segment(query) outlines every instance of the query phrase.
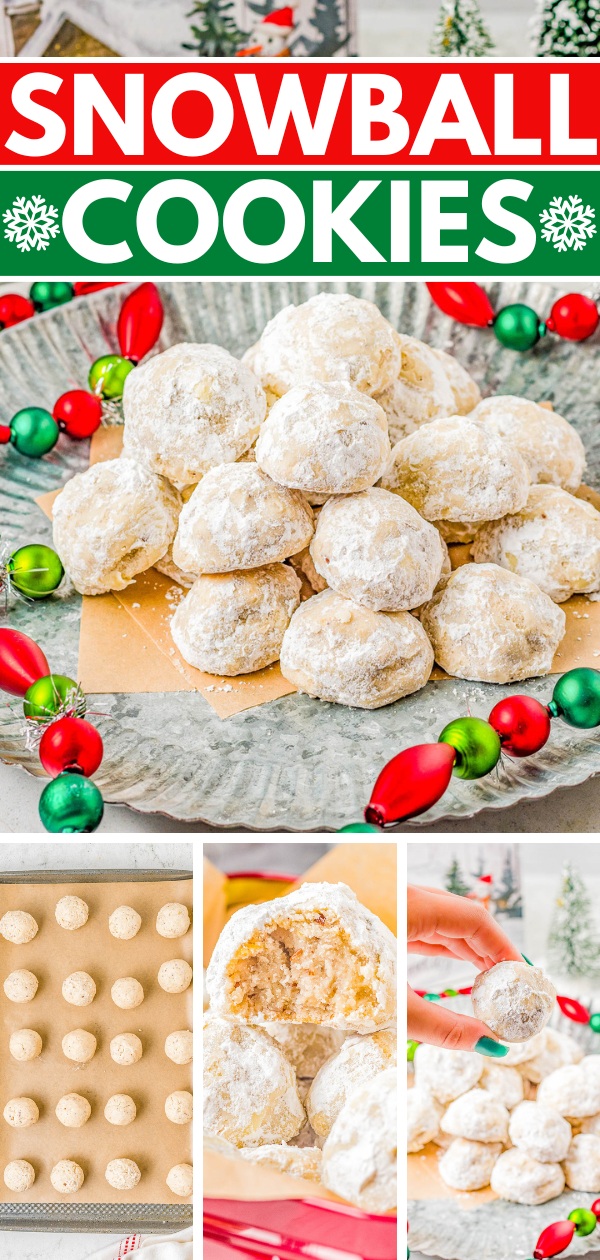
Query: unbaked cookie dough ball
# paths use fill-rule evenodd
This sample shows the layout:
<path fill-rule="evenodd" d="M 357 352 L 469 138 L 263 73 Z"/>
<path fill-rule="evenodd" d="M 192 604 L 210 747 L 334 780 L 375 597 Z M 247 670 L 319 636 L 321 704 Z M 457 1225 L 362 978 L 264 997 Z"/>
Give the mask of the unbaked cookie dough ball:
<path fill-rule="evenodd" d="M 345 1031 L 311 1023 L 301 1024 L 271 1023 L 265 1024 L 265 1030 L 277 1043 L 295 1070 L 297 1078 L 314 1078 L 322 1066 L 340 1050 L 347 1036 Z"/>
<path fill-rule="evenodd" d="M 34 1100 L 28 1097 L 17 1097 L 9 1101 L 4 1108 L 3 1115 L 5 1120 L 11 1127 L 18 1128 L 26 1128 L 36 1124 L 39 1119 L 39 1110 L 37 1105 Z"/>
<path fill-rule="evenodd" d="M 327 1137 L 342 1108 L 354 1090 L 364 1085 L 379 1073 L 397 1064 L 397 1039 L 394 1031 L 382 1030 L 373 1034 L 348 1036 L 338 1054 L 320 1068 L 309 1089 L 305 1104 L 311 1126 L 320 1137 Z"/>
<path fill-rule="evenodd" d="M 600 512 L 591 504 L 556 486 L 535 484 L 530 489 L 527 501 L 520 511 L 485 525 L 476 534 L 472 552 L 475 563 L 492 562 L 531 580 L 555 602 L 560 603 L 579 593 L 596 592 L 600 587 Z"/>
<path fill-rule="evenodd" d="M 156 930 L 163 938 L 182 938 L 187 932 L 190 925 L 190 916 L 187 907 L 181 903 L 167 903 L 157 911 Z"/>
<path fill-rule="evenodd" d="M 402 334 L 397 334 L 401 356 L 401 364 L 399 373 L 386 389 L 376 397 L 387 416 L 390 440 L 394 443 L 413 432 L 422 425 L 438 418 L 454 414 L 457 410 L 454 393 L 445 366 L 432 348 L 415 338 Z"/>
<path fill-rule="evenodd" d="M 372 610 L 392 612 L 406 611 L 430 600 L 440 578 L 446 554 L 439 532 L 425 520 L 401 497 L 379 488 L 370 488 L 359 494 L 331 499 L 320 512 L 316 532 L 309 549 L 316 569 L 336 593 Z"/>
<path fill-rule="evenodd" d="M 284 307 L 266 326 L 253 355 L 254 369 L 268 395 L 279 397 L 295 386 L 309 381 L 334 382 L 348 382 L 366 394 L 375 395 L 386 389 L 399 374 L 401 367 L 401 358 L 398 334 L 372 302 L 348 294 L 319 293 L 301 305 Z"/>
<path fill-rule="evenodd" d="M 259 1166 L 267 1167 L 288 1176 L 299 1177 L 315 1182 L 320 1182 L 320 1174 L 322 1158 L 322 1152 L 318 1147 L 304 1148 L 283 1143 L 241 1149 L 240 1154 L 246 1161 Z"/>
<path fill-rule="evenodd" d="M 397 1074 L 395 1067 L 381 1072 L 366 1085 L 353 1092 L 338 1115 L 322 1150 L 322 1183 L 333 1192 L 367 1212 L 382 1213 L 396 1206 L 397 1195 L 396 1178 L 397 1144 L 396 1109 Z"/>
<path fill-rule="evenodd" d="M 96 1052 L 97 1044 L 96 1036 L 86 1030 L 76 1029 L 65 1035 L 62 1040 L 62 1049 L 65 1056 L 69 1059 L 79 1063 L 85 1063 L 91 1060 Z"/>
<path fill-rule="evenodd" d="M 492 564 L 466 564 L 453 572 L 445 586 L 421 611 L 421 622 L 433 646 L 436 661 L 448 674 L 476 681 L 507 683 L 546 674 L 550 671 L 555 653 L 565 633 L 566 620 L 564 612 L 531 581 Z"/>
<path fill-rule="evenodd" d="M 223 1138 L 236 1146 L 272 1144 L 290 1140 L 298 1134 L 305 1121 L 305 1113 L 299 1097 L 294 1070 L 274 1040 L 264 1030 L 214 1017 L 204 1025 L 203 1045 L 204 1057 L 204 1128 L 212 1135 Z"/>
<path fill-rule="evenodd" d="M 38 989 L 38 979 L 32 972 L 26 969 L 17 969 L 9 974 L 5 980 L 3 986 L 6 997 L 14 1003 L 24 1003 L 33 1000 Z"/>
<path fill-rule="evenodd" d="M 441 1103 L 446 1105 L 475 1086 L 482 1076 L 484 1064 L 480 1055 L 460 1050 L 449 1050 L 423 1043 L 417 1046 L 414 1059 L 415 1075 L 415 1083 L 429 1091 Z"/>
<path fill-rule="evenodd" d="M 527 466 L 533 483 L 549 483 L 573 492 L 579 488 L 585 466 L 585 450 L 577 431 L 560 415 L 528 399 L 516 396 L 493 395 L 479 402 L 471 415 L 519 450 Z"/>
<path fill-rule="evenodd" d="M 222 573 L 240 569 L 250 569 L 282 561 L 308 544 L 314 532 L 313 512 L 302 493 L 277 484 L 254 462 L 222 464 L 205 475 L 182 510 L 173 547 L 173 559 L 181 569 L 196 573 Z"/>
<path fill-rule="evenodd" d="M 261 385 L 251 370 L 222 347 L 210 344 L 181 343 L 152 358 L 128 374 L 123 395 L 123 406 L 125 419 L 124 454 L 138 461 L 154 473 L 162 475 L 179 488 L 195 483 L 213 466 L 234 461 L 250 447 L 266 414 L 266 398 Z"/>
<path fill-rule="evenodd" d="M 416 1085 L 407 1093 L 407 1152 L 411 1153 L 419 1151 L 437 1135 L 439 1128 L 439 1123 L 443 1114 L 443 1108 L 434 1098 L 432 1094 L 421 1086 Z"/>
<path fill-rule="evenodd" d="M 534 1101 L 523 1101 L 515 1109 L 511 1117 L 509 1127 L 509 1135 L 513 1145 L 534 1159 L 547 1163 L 558 1163 L 565 1158 L 571 1142 L 571 1128 L 569 1123 L 554 1109 Z"/>
<path fill-rule="evenodd" d="M 65 1127 L 74 1128 L 82 1127 L 87 1121 L 91 1114 L 91 1105 L 86 1098 L 76 1093 L 69 1093 L 61 1098 L 58 1103 L 55 1112 L 58 1119 Z"/>
<path fill-rule="evenodd" d="M 62 987 L 62 997 L 72 1005 L 83 1007 L 92 1003 L 96 994 L 96 985 L 92 977 L 87 972 L 79 971 L 71 974 L 64 981 Z"/>
<path fill-rule="evenodd" d="M 300 491 L 323 494 L 340 494 L 359 491 L 375 484 L 388 464 L 391 452 L 386 414 L 375 400 L 344 383 L 327 384 L 313 381 L 296 386 L 274 404 L 262 426 L 256 446 L 256 464 L 277 483 Z"/>
<path fill-rule="evenodd" d="M 455 1190 L 468 1191 L 480 1189 L 489 1184 L 493 1169 L 502 1150 L 502 1143 L 484 1143 L 463 1138 L 455 1138 L 438 1161 L 438 1171 L 443 1181 Z"/>
<path fill-rule="evenodd" d="M 475 1088 L 460 1096 L 450 1103 L 440 1123 L 441 1131 L 454 1136 L 482 1142 L 505 1142 L 507 1138 L 509 1115 L 505 1107 L 483 1089 Z"/>
<path fill-rule="evenodd" d="M 43 1043 L 41 1037 L 37 1031 L 30 1029 L 22 1029 L 11 1034 L 9 1042 L 9 1049 L 10 1053 L 14 1059 L 20 1062 L 25 1062 L 30 1061 L 38 1057 L 41 1052 Z"/>
<path fill-rule="evenodd" d="M 586 1071 L 581 1065 L 573 1064 L 559 1068 L 543 1079 L 538 1088 L 537 1101 L 557 1111 L 562 1116 L 579 1119 L 597 1114 L 600 1110 L 600 1075 Z"/>
<path fill-rule="evenodd" d="M 544 1163 L 532 1158 L 516 1147 L 502 1153 L 494 1166 L 490 1180 L 491 1188 L 500 1198 L 526 1205 L 537 1205 L 547 1202 L 562 1193 L 565 1183 L 565 1176 L 559 1163 Z"/>
<path fill-rule="evenodd" d="M 171 622 L 171 633 L 176 646 L 189 664 L 205 672 L 230 676 L 259 670 L 275 662 L 279 658 L 283 636 L 292 615 L 300 601 L 300 580 L 290 566 L 279 563 L 251 570 L 201 576 L 179 605 Z"/>
<path fill-rule="evenodd" d="M 415 507 L 420 514 L 430 521 L 445 520 L 463 522 L 492 520 L 518 510 L 526 503 L 530 482 L 527 468 L 517 449 L 474 419 L 455 415 L 433 421 L 397 443 L 392 452 L 392 463 L 382 478 L 382 487 L 399 494 Z"/>
<path fill-rule="evenodd" d="M 137 1113 L 136 1105 L 133 1099 L 129 1096 L 125 1094 L 115 1094 L 108 1099 L 104 1109 L 104 1116 L 109 1123 L 116 1126 L 125 1126 L 131 1123 L 135 1120 Z"/>
<path fill-rule="evenodd" d="M 59 926 L 67 930 L 75 930 L 83 926 L 87 923 L 89 915 L 89 907 L 83 899 L 77 896 L 67 895 L 59 900 L 55 908 L 55 918 Z"/>
<path fill-rule="evenodd" d="M 123 1066 L 128 1066 L 137 1063 L 142 1057 L 143 1049 L 141 1040 L 136 1034 L 128 1033 L 123 1033 L 116 1036 L 110 1041 L 110 1054 L 113 1061 Z"/>
<path fill-rule="evenodd" d="M 595 1192 L 600 1191 L 600 1138 L 588 1133 L 583 1133 L 573 1137 L 563 1163 L 566 1182 L 570 1189 Z"/>
<path fill-rule="evenodd" d="M 129 1190 L 137 1186 L 141 1179 L 141 1173 L 137 1164 L 132 1160 L 125 1158 L 119 1158 L 109 1162 L 105 1172 L 105 1178 L 111 1187 L 118 1190 Z"/>
<path fill-rule="evenodd" d="M 187 1197 L 191 1195 L 193 1191 L 193 1169 L 191 1165 L 184 1163 L 173 1166 L 167 1175 L 166 1183 L 171 1192 L 181 1197 Z"/>
<path fill-rule="evenodd" d="M 479 1087 L 491 1094 L 492 1097 L 509 1111 L 523 1101 L 524 1094 L 523 1087 L 523 1079 L 516 1067 L 504 1067 L 504 1059 L 502 1064 L 491 1061 L 485 1062 L 483 1072 L 479 1081 Z"/>
<path fill-rule="evenodd" d="M 454 400 L 452 414 L 465 415 L 470 414 L 482 399 L 479 387 L 475 381 L 455 356 L 435 347 L 431 347 L 432 352 L 444 369 L 452 391 Z"/>
<path fill-rule="evenodd" d="M 128 906 L 120 906 L 112 912 L 109 918 L 109 930 L 112 936 L 117 939 L 128 940 L 136 936 L 141 926 L 142 921 L 140 915 L 132 908 Z"/>
<path fill-rule="evenodd" d="M 164 1050 L 167 1057 L 176 1064 L 184 1065 L 192 1061 L 193 1055 L 193 1035 L 191 1031 L 187 1030 L 180 1030 L 172 1033 L 166 1038 Z"/>
<path fill-rule="evenodd" d="M 8 1189 L 14 1192 L 23 1192 L 31 1188 L 35 1181 L 35 1172 L 33 1167 L 27 1160 L 15 1160 L 7 1164 L 4 1170 L 4 1182 Z"/>
<path fill-rule="evenodd" d="M 193 971 L 189 963 L 182 959 L 173 959 L 162 964 L 157 977 L 159 985 L 167 993 L 182 993 L 188 988 L 192 981 Z"/>
<path fill-rule="evenodd" d="M 168 1119 L 174 1123 L 182 1125 L 191 1122 L 193 1115 L 193 1096 L 187 1091 L 174 1091 L 165 1099 L 165 1113 Z"/>
<path fill-rule="evenodd" d="M 38 925 L 34 917 L 26 911 L 15 910 L 6 912 L 0 920 L 0 934 L 8 943 L 18 944 L 29 943 L 36 935 L 38 931 Z"/>
<path fill-rule="evenodd" d="M 111 989 L 111 996 L 115 1005 L 121 1009 L 132 1009 L 140 1005 L 144 1000 L 144 991 L 142 986 L 138 980 L 133 977 L 123 977 L 114 982 Z"/>
<path fill-rule="evenodd" d="M 138 574 L 150 567 L 163 555 L 175 535 L 181 502 L 178 492 L 163 478 L 156 476 L 131 458 L 122 458 L 95 464 L 71 479 L 56 498 L 52 509 L 54 546 L 76 590 L 82 594 L 95 595 L 126 588 Z"/>
<path fill-rule="evenodd" d="M 532 966 L 524 962 L 511 960 L 501 962 L 477 975 L 472 988 L 471 997 L 475 1018 L 485 1023 L 501 1038 L 509 1042 L 525 1041 L 539 1032 L 546 1025 L 553 1011 L 556 998 L 556 990 L 540 968 Z"/>
<path fill-rule="evenodd" d="M 53 1187 L 56 1191 L 65 1194 L 69 1194 L 77 1192 L 84 1183 L 84 1174 L 82 1169 L 76 1162 L 69 1160 L 60 1160 L 52 1169 L 50 1175 L 50 1180 Z"/>

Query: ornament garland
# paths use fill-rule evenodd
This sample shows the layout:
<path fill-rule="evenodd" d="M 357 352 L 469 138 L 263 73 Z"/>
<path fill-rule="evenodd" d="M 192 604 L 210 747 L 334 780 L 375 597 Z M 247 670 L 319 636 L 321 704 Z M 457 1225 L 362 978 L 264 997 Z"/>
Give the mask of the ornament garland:
<path fill-rule="evenodd" d="M 460 323 L 476 327 L 490 327 L 503 346 L 516 351 L 525 351 L 532 348 L 548 331 L 573 342 L 585 340 L 594 333 L 600 321 L 600 314 L 595 302 L 584 294 L 568 293 L 554 302 L 549 316 L 544 322 L 531 307 L 521 303 L 511 303 L 495 313 L 483 288 L 475 282 L 430 282 L 426 286 L 434 303 L 447 315 Z"/>
<path fill-rule="evenodd" d="M 551 1224 L 544 1229 L 540 1235 L 532 1254 L 533 1260 L 545 1260 L 561 1253 L 569 1246 L 575 1234 L 584 1237 L 593 1233 L 600 1218 L 600 1199 L 596 1199 L 589 1210 L 584 1208 L 576 1208 L 569 1214 L 568 1218 Z M 407 1257 L 411 1256 L 407 1247 Z"/>
<path fill-rule="evenodd" d="M 86 295 L 108 287 L 112 287 L 124 282 L 77 282 L 72 284 L 65 281 L 52 282 L 46 281 L 36 281 L 31 285 L 28 299 L 19 294 L 7 293 L 0 296 L 0 330 L 12 327 L 30 318 L 38 313 L 52 309 L 56 306 L 62 305 L 76 297 Z"/>
<path fill-rule="evenodd" d="M 581 1024 L 588 1024 L 593 1032 L 600 1034 L 600 1013 L 590 1014 L 589 1010 L 581 1003 L 572 998 L 564 996 L 557 996 L 557 1003 L 563 1015 L 572 1021 Z M 472 986 L 466 986 L 456 990 L 449 988 L 439 993 L 435 993 L 424 990 L 413 990 L 416 995 L 427 1001 L 436 1001 L 461 995 L 470 995 L 472 991 Z M 407 1060 L 412 1062 L 417 1047 L 420 1043 L 415 1040 L 407 1040 Z"/>

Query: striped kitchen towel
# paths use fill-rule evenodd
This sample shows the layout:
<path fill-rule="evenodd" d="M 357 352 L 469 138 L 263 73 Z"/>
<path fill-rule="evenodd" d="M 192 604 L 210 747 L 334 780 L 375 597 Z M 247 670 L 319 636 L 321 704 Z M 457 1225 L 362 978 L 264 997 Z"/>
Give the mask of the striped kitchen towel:
<path fill-rule="evenodd" d="M 164 1235 L 149 1235 L 133 1234 L 124 1238 L 117 1244 L 113 1243 L 92 1255 L 88 1260 L 125 1260 L 134 1253 L 141 1252 L 140 1260 L 192 1260 L 193 1250 L 193 1231 L 191 1227 L 176 1234 Z"/>

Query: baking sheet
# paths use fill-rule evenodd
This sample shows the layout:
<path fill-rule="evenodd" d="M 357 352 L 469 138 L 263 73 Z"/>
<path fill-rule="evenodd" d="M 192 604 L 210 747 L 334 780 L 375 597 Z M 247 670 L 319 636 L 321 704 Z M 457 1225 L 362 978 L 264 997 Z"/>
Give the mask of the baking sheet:
<path fill-rule="evenodd" d="M 165 1118 L 164 1101 L 173 1090 L 192 1090 L 192 1065 L 175 1065 L 164 1054 L 164 1042 L 169 1032 L 192 1027 L 192 987 L 180 995 L 165 994 L 156 981 L 160 963 L 178 957 L 192 961 L 192 930 L 177 940 L 164 939 L 155 930 L 156 911 L 167 902 L 179 901 L 192 910 L 192 880 L 152 882 L 13 883 L 0 885 L 0 913 L 20 908 L 34 915 L 40 931 L 29 945 L 13 945 L 0 938 L 0 981 L 18 967 L 32 970 L 40 982 L 33 1002 L 14 1005 L 0 988 L 1 1029 L 0 1054 L 1 1107 L 16 1096 L 32 1096 L 41 1111 L 38 1123 L 26 1129 L 13 1129 L 0 1118 L 0 1167 L 13 1159 L 28 1159 L 37 1173 L 32 1189 L 17 1195 L 0 1183 L 0 1202 L 77 1204 L 84 1203 L 159 1203 L 184 1205 L 190 1202 L 173 1194 L 166 1185 L 167 1172 L 177 1163 L 191 1162 L 191 1125 L 176 1125 Z M 92 1103 L 92 1116 L 81 1129 L 66 1129 L 53 1114 L 58 1100 L 69 1091 L 83 1095 Z M 64 1058 L 61 1045 L 63 1035 L 77 1027 L 91 1031 L 99 1041 L 96 1054 L 88 1064 L 78 1065 Z M 62 999 L 61 982 L 75 970 L 89 971 L 97 985 L 97 995 L 89 1007 L 77 1008 Z M 71 933 L 59 927 L 54 916 L 55 904 L 64 895 L 81 896 L 91 910 L 86 926 Z M 7 1050 L 11 1033 L 26 1026 L 39 1031 L 44 1043 L 41 1055 L 30 1063 L 17 1063 Z M 143 1175 L 139 1185 L 130 1191 L 115 1191 L 103 1177 L 108 1161 L 117 1158 L 133 1158 Z M 86 1179 L 77 1194 L 61 1195 L 51 1187 L 49 1172 L 60 1159 L 72 1159 L 82 1167 Z M 117 905 L 132 905 L 143 917 L 139 933 L 130 941 L 118 941 L 109 934 L 108 918 Z M 123 1068 L 110 1059 L 109 1040 L 122 1031 L 138 1034 L 145 1050 L 139 1063 Z M 144 987 L 145 1001 L 133 1011 L 120 1010 L 114 1004 L 109 991 L 116 978 L 134 975 Z M 115 1093 L 127 1093 L 134 1099 L 138 1110 L 135 1122 L 123 1128 L 109 1124 L 103 1116 L 106 1100 Z"/>

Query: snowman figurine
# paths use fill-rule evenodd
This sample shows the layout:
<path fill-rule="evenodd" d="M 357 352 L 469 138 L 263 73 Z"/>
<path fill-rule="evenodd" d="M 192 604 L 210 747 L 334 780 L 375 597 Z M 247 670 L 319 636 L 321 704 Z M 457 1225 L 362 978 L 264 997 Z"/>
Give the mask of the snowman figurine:
<path fill-rule="evenodd" d="M 280 57 L 290 55 L 288 41 L 295 27 L 293 9 L 296 5 L 290 5 L 283 8 L 274 10 L 253 27 L 252 37 L 253 41 L 250 46 L 237 52 L 236 56 Z"/>

